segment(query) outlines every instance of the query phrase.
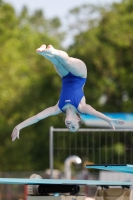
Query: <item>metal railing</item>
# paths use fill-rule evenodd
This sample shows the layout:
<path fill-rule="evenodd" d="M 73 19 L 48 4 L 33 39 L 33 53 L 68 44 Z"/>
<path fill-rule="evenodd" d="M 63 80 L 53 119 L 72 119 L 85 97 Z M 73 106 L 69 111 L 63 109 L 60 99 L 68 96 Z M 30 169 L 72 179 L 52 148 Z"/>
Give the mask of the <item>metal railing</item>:
<path fill-rule="evenodd" d="M 81 157 L 86 157 L 88 160 L 98 164 L 108 164 L 106 163 L 115 164 L 119 164 L 132 163 L 133 161 L 133 149 L 132 145 L 133 141 L 133 129 L 118 129 L 114 130 L 105 128 L 100 129 L 96 128 L 89 128 L 91 129 L 86 128 L 78 129 L 80 130 L 76 133 L 71 133 L 65 128 L 58 128 L 50 127 L 49 148 L 50 171 L 50 178 L 54 177 L 53 176 L 53 172 L 54 164 L 55 157 L 62 162 L 65 160 L 66 156 L 73 155 L 73 154 L 77 155 Z M 56 136 L 53 135 L 54 132 L 56 132 Z M 63 154 L 64 151 L 64 156 Z"/>

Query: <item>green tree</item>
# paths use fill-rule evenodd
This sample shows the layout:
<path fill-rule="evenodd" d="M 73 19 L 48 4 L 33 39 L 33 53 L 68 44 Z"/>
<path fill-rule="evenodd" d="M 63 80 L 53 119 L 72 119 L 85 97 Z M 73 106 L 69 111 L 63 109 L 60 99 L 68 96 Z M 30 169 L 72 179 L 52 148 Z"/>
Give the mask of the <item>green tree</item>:
<path fill-rule="evenodd" d="M 60 32 L 61 23 L 59 18 L 47 19 L 40 9 L 31 15 L 29 14 L 28 10 L 25 6 L 19 15 L 16 15 L 15 11 L 12 6 L 0 0 L 0 78 L 1 82 L 0 87 L 0 135 L 1 139 L 0 152 L 0 171 L 25 170 L 42 170 L 49 167 L 49 127 L 52 125 L 56 127 L 64 127 L 64 123 L 61 123 L 63 117 L 60 115 L 57 117 L 51 117 L 41 121 L 38 123 L 21 130 L 20 136 L 22 140 L 17 140 L 12 143 L 10 136 L 13 129 L 20 122 L 36 114 L 46 108 L 54 104 L 58 101 L 61 84 L 60 78 L 53 69 L 52 64 L 36 53 L 35 49 L 44 42 L 53 44 L 56 48 L 60 47 L 64 33 Z M 132 3 L 130 0 L 126 0 L 119 4 L 114 4 L 108 10 L 94 7 L 91 11 L 98 13 L 99 18 L 84 18 L 84 21 L 81 20 L 83 27 L 76 36 L 73 43 L 68 50 L 69 55 L 75 57 L 82 59 L 86 64 L 88 68 L 88 79 L 85 87 L 85 91 L 87 102 L 98 110 L 106 112 L 132 112 L 133 87 L 131 83 L 133 79 L 132 74 L 133 64 L 132 49 L 133 36 L 132 20 L 133 22 Z M 71 13 L 76 13 L 76 16 L 81 13 L 81 9 L 76 9 Z M 100 101 L 100 97 L 105 97 L 105 103 Z M 116 149 L 121 147 L 115 145 Z M 83 9 L 87 9 L 83 5 Z M 88 29 L 86 31 L 84 27 Z"/>
<path fill-rule="evenodd" d="M 91 23 L 85 22 L 88 26 L 87 30 L 79 32 L 75 37 L 73 43 L 69 49 L 69 53 L 74 57 L 77 57 L 81 59 L 86 63 L 88 70 L 88 78 L 87 83 L 85 86 L 85 92 L 86 98 L 88 103 L 98 110 L 104 112 L 133 112 L 133 85 L 131 84 L 133 79 L 133 72 L 132 74 L 133 66 L 132 46 L 133 42 L 133 28 L 132 24 L 133 22 L 132 1 L 126 0 L 119 3 L 114 3 L 111 7 L 106 10 L 100 8 L 95 10 L 95 13 L 99 12 L 99 19 L 95 19 L 91 20 Z M 111 144 L 111 140 L 109 139 L 110 143 L 107 147 L 104 141 L 102 141 L 101 148 L 102 148 L 103 156 L 106 148 L 107 150 L 108 159 L 110 155 L 110 145 L 118 154 L 123 158 L 123 152 L 127 150 L 132 147 L 132 143 L 133 139 L 132 135 L 129 136 L 129 133 L 125 133 L 125 138 L 127 135 L 126 146 L 122 134 L 119 139 L 119 144 L 115 139 L 113 144 Z M 126 161 L 130 163 L 132 156 L 129 152 Z M 98 146 L 98 140 L 95 140 L 96 146 Z M 102 159 L 106 163 L 104 155 Z M 101 102 L 101 96 L 104 99 Z M 96 159 L 98 162 L 98 157 Z M 76 24 L 73 25 L 76 27 Z"/>
<path fill-rule="evenodd" d="M 121 3 L 114 3 L 110 9 L 106 10 L 99 8 L 100 17 L 95 19 L 91 20 L 91 25 L 87 31 L 83 31 L 78 34 L 75 38 L 74 44 L 71 46 L 70 51 L 72 55 L 82 59 L 86 64 L 88 68 L 88 80 L 86 85 L 85 90 L 87 101 L 97 109 L 106 112 L 132 112 L 133 110 L 132 103 L 133 97 L 132 93 L 133 87 L 131 83 L 133 79 L 132 73 L 133 65 L 132 46 L 133 38 L 133 29 L 132 24 L 133 22 L 132 3 L 130 0 L 126 0 Z M 105 102 L 100 101 L 101 97 L 105 97 Z M 99 9 L 96 8 L 96 14 Z"/>
<path fill-rule="evenodd" d="M 44 17 L 41 11 L 36 11 L 30 16 L 26 7 L 23 8 L 21 13 L 17 16 L 12 6 L 2 1 L 0 3 L 0 56 L 1 63 L 0 64 L 0 78 L 1 82 L 0 87 L 0 119 L 0 134 L 1 138 L 0 157 L 0 170 L 32 170 L 36 169 L 40 170 L 49 166 L 48 148 L 49 142 L 49 126 L 59 124 L 59 121 L 53 117 L 50 121 L 48 118 L 45 122 L 41 122 L 24 130 L 22 130 L 20 135 L 21 139 L 13 143 L 12 144 L 10 136 L 14 127 L 19 123 L 24 120 L 48 107 L 53 105 L 57 102 L 60 89 L 60 79 L 56 74 L 52 66 L 52 64 L 36 53 L 36 49 L 41 45 L 43 41 L 47 44 L 51 43 L 57 47 L 59 47 L 59 43 L 57 39 L 57 31 L 60 25 L 60 21 L 56 18 L 56 23 Z M 50 35 L 48 29 L 52 29 L 53 25 L 53 31 Z M 52 35 L 56 27 L 55 39 Z M 49 20 L 52 26 L 48 25 Z M 58 31 L 58 34 L 64 35 Z"/>

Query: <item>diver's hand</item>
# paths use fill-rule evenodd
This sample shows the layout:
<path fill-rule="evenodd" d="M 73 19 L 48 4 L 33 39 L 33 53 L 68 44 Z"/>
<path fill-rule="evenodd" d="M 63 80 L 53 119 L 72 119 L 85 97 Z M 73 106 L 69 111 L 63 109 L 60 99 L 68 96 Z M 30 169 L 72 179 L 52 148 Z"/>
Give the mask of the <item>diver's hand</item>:
<path fill-rule="evenodd" d="M 11 137 L 12 137 L 12 141 L 15 141 L 16 138 L 20 139 L 19 138 L 19 130 L 15 127 L 13 130 Z"/>
<path fill-rule="evenodd" d="M 109 123 L 114 130 L 115 130 L 115 125 L 123 125 L 125 122 L 121 119 L 110 119 Z"/>

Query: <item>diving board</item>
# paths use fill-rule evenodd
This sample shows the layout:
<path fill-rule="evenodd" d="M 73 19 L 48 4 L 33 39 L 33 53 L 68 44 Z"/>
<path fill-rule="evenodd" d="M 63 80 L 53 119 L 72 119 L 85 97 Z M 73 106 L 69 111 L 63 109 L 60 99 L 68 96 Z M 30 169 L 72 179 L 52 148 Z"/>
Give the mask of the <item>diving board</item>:
<path fill-rule="evenodd" d="M 132 184 L 131 182 L 112 181 L 107 181 L 89 180 L 73 180 L 55 179 L 45 179 L 39 178 L 41 179 L 33 178 L 27 178 L 29 179 L 23 178 L 0 178 L 0 184 L 15 184 L 28 185 L 28 196 L 42 196 L 46 196 L 50 194 L 56 194 L 69 193 L 71 195 L 75 195 L 79 193 L 80 189 L 79 185 L 98 186 L 109 188 L 107 187 L 111 186 L 115 186 L 124 188 L 128 188 L 133 185 Z M 74 198 L 77 200 L 85 200 L 85 198 L 83 199 L 79 198 L 81 199 Z M 33 199 L 34 197 L 31 199 L 34 200 L 39 199 L 37 198 Z M 27 199 L 30 200 L 31 200 L 30 197 Z M 53 198 L 50 200 L 54 200 Z M 60 200 L 62 199 L 57 199 Z"/>
<path fill-rule="evenodd" d="M 121 172 L 133 174 L 133 165 L 127 164 L 103 164 L 105 165 L 101 164 L 94 164 L 96 165 L 92 164 L 92 165 L 87 164 L 86 167 L 87 168 L 89 169 L 90 168 L 104 170 L 112 171 Z"/>
<path fill-rule="evenodd" d="M 72 180 L 56 179 L 33 179 L 27 178 L 29 179 L 23 178 L 0 178 L 0 184 L 16 184 L 33 185 L 39 185 L 44 184 L 42 185 L 48 184 L 46 185 L 50 184 L 55 185 L 57 184 L 62 185 L 81 185 L 98 186 L 130 186 L 133 184 L 130 182 L 112 181 L 107 181 L 91 180 Z"/>

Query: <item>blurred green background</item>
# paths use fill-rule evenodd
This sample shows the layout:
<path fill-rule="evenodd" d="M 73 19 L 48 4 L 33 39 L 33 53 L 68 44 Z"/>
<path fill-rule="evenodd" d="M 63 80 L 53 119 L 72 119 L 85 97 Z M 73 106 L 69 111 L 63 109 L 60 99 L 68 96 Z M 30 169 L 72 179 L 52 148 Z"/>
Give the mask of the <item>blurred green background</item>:
<path fill-rule="evenodd" d="M 56 73 L 51 63 L 36 53 L 36 49 L 42 44 L 52 44 L 55 48 L 67 51 L 69 55 L 83 60 L 87 66 L 88 70 L 88 78 L 84 89 L 86 97 L 87 103 L 91 105 L 96 109 L 102 112 L 133 112 L 133 20 L 133 5 L 131 0 L 124 0 L 119 3 L 114 3 L 107 7 L 98 6 L 89 4 L 73 8 L 68 14 L 71 20 L 67 31 L 62 28 L 63 24 L 58 17 L 47 19 L 41 10 L 36 10 L 32 13 L 29 12 L 27 7 L 23 7 L 21 12 L 17 13 L 12 5 L 4 2 L 4 0 L 0 0 L 0 171 L 18 171 L 43 170 L 49 167 L 49 127 L 52 126 L 61 128 L 65 127 L 63 121 L 63 114 L 45 119 L 33 125 L 21 130 L 20 135 L 20 140 L 11 141 L 11 134 L 14 127 L 19 123 L 45 109 L 45 108 L 56 104 L 58 100 L 60 91 L 61 83 L 60 77 Z M 70 31 L 76 32 L 74 36 L 73 41 L 69 46 L 65 47 L 62 44 L 65 38 Z M 87 13 L 83 19 L 83 13 Z M 61 165 L 58 162 L 58 167 Z"/>

